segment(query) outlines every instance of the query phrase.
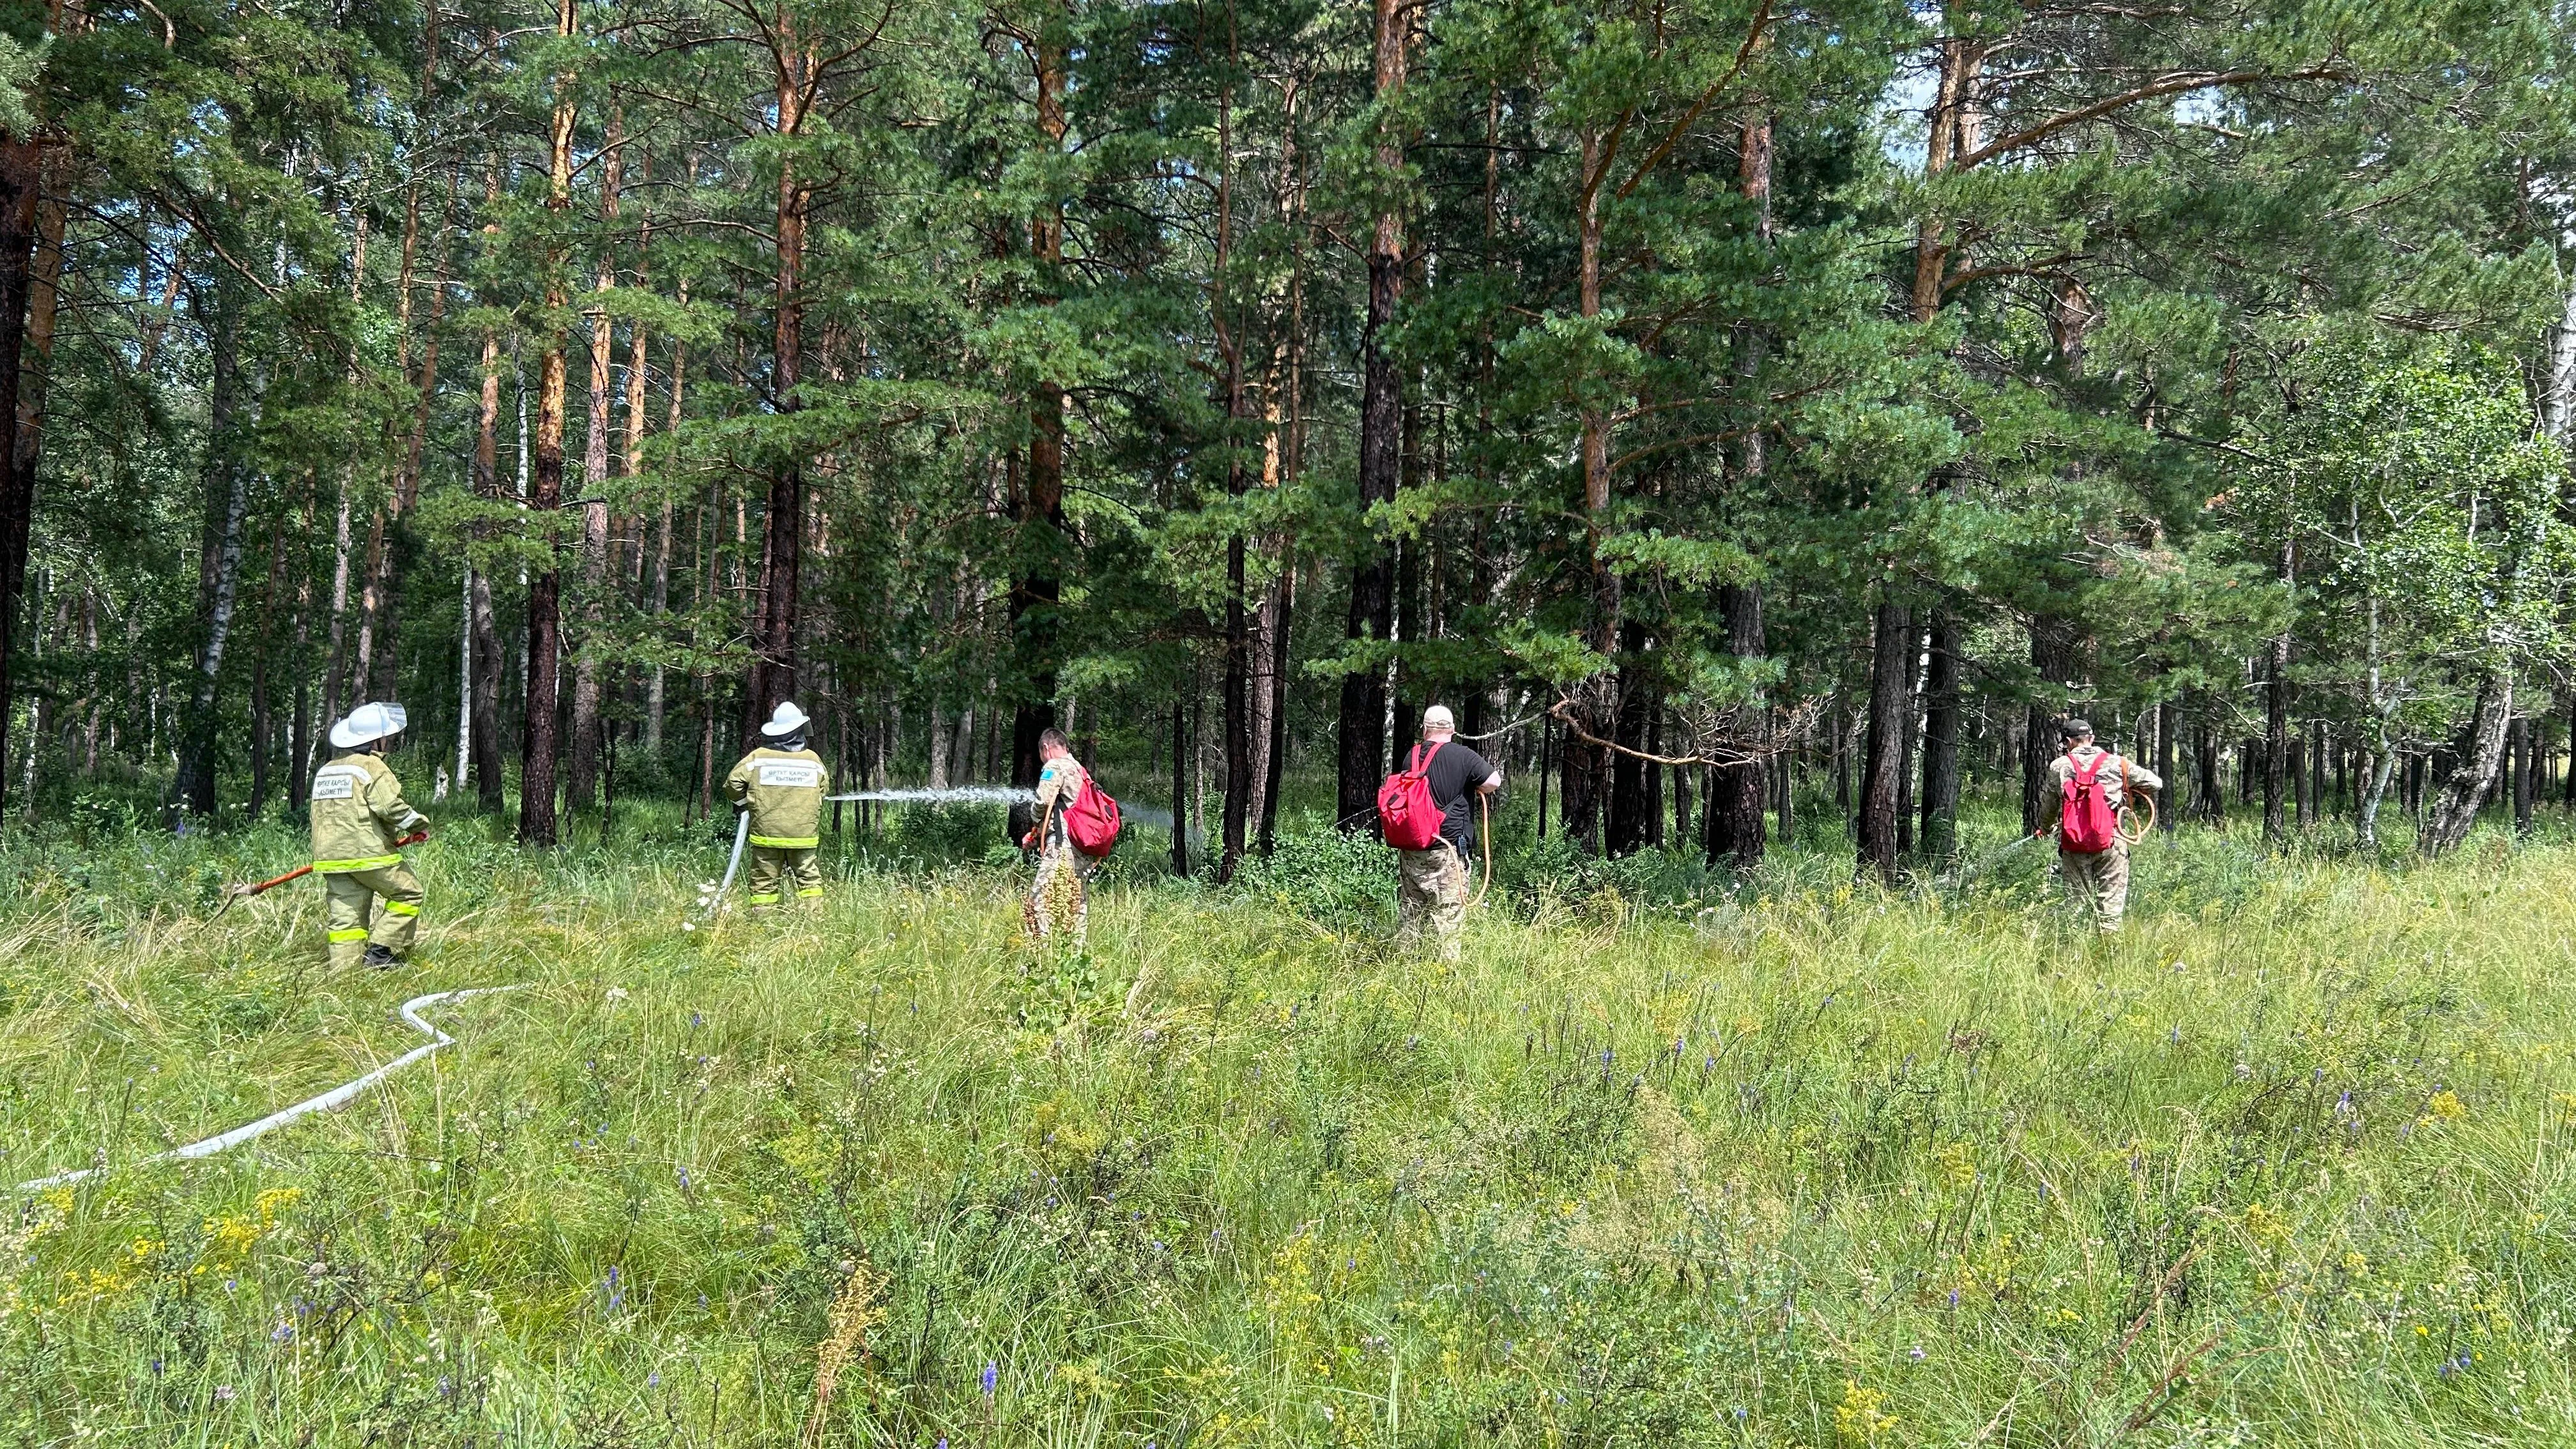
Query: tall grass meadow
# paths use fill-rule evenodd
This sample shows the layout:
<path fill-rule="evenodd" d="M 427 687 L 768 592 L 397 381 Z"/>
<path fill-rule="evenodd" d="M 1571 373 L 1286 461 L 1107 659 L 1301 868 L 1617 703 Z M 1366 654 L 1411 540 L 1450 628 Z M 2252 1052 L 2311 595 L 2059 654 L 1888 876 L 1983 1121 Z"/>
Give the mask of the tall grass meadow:
<path fill-rule="evenodd" d="M 2189 830 L 2141 849 L 2131 930 L 2099 940 L 2059 912 L 2035 849 L 1893 893 L 1855 884 L 1832 824 L 1740 880 L 1677 856 L 1583 864 L 1511 832 L 1455 967 L 1392 952 L 1392 868 L 1375 845 L 1301 828 L 1229 886 L 1171 878 L 1141 829 L 1097 887 L 1086 953 L 1042 953 L 1018 940 L 1021 871 L 988 811 L 911 811 L 829 840 L 833 890 L 818 907 L 769 917 L 695 910 L 722 861 L 715 831 L 645 809 L 543 861 L 468 818 L 415 854 L 431 896 L 417 961 L 395 973 L 330 971 L 309 881 L 213 916 L 224 884 L 292 866 L 301 846 L 281 825 L 174 839 L 96 813 L 12 838 L 0 875 L 0 1179 L 104 1167 L 79 1184 L 7 1196 L 0 1253 L 0 1442 L 141 1445 L 1912 1445 L 2523 1444 L 2576 1441 L 2576 1082 L 2569 1071 L 2576 846 L 2487 835 L 2435 867 L 2327 850 L 2272 856 L 2244 834 Z M 525 982 L 526 990 L 429 1009 L 460 1043 L 335 1112 L 196 1164 L 134 1164 L 328 1087 L 419 1043 L 393 1010 L 424 991 Z M 1970 842 L 1980 860 L 2009 838 L 1999 817 Z"/>

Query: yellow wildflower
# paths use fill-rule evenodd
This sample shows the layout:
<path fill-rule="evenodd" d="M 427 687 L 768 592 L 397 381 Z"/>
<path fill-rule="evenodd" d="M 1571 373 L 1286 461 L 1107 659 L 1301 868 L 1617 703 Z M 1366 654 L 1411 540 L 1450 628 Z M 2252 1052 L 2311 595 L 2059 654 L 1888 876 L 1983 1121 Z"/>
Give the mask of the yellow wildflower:
<path fill-rule="evenodd" d="M 1843 1399 L 1834 1409 L 1837 1436 L 1848 1443 L 1872 1444 L 1895 1429 L 1899 1422 L 1897 1417 L 1883 1411 L 1889 1396 L 1883 1391 L 1862 1386 L 1848 1379 Z"/>

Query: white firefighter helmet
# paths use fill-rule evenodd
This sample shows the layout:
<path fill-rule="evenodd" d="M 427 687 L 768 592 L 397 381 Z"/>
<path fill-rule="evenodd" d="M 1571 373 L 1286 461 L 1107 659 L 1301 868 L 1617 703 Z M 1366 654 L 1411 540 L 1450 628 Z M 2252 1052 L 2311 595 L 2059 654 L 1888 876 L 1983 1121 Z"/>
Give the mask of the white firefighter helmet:
<path fill-rule="evenodd" d="M 761 733 L 769 739 L 783 739 L 801 733 L 810 723 L 809 717 L 794 702 L 781 702 L 770 719 L 760 726 Z"/>
<path fill-rule="evenodd" d="M 403 732 L 407 725 L 407 712 L 398 703 L 368 702 L 360 705 L 345 718 L 334 725 L 329 732 L 330 741 L 336 748 L 351 749 Z"/>

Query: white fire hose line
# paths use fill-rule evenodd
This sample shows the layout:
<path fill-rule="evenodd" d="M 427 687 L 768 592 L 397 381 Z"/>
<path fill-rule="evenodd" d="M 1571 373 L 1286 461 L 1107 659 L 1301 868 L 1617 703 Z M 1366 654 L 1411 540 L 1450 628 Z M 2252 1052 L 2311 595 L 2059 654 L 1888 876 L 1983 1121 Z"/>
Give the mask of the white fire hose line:
<path fill-rule="evenodd" d="M 730 856 L 721 881 L 702 902 L 701 914 L 711 916 L 720 908 L 737 872 L 749 833 L 750 816 L 747 810 L 737 813 L 737 828 Z M 684 930 L 695 928 L 684 922 Z"/>
<path fill-rule="evenodd" d="M 1036 798 L 1034 789 L 992 786 L 965 786 L 961 787 L 869 790 L 826 796 L 826 800 L 904 803 L 989 803 L 1004 804 L 1033 802 Z"/>
<path fill-rule="evenodd" d="M 1033 789 L 992 786 L 968 786 L 937 789 L 922 788 L 869 790 L 826 796 L 826 800 L 923 804 L 950 803 L 1017 804 L 1033 802 L 1036 797 Z M 1121 815 L 1125 821 L 1157 828 L 1169 828 L 1172 818 L 1168 810 L 1121 801 Z"/>
<path fill-rule="evenodd" d="M 426 994 L 404 1002 L 399 1009 L 401 1020 L 432 1040 L 395 1059 L 329 1091 L 227 1132 L 144 1158 L 127 1165 L 139 1167 L 167 1161 L 205 1158 L 258 1138 L 311 1113 L 334 1109 L 348 1103 L 370 1086 L 409 1065 L 454 1044 L 455 1039 L 417 1014 L 420 1009 L 440 1003 L 525 989 L 529 982 L 509 985 L 460 989 Z M 37 1191 L 78 1182 L 108 1171 L 102 1166 L 17 1183 L 17 1192 Z"/>

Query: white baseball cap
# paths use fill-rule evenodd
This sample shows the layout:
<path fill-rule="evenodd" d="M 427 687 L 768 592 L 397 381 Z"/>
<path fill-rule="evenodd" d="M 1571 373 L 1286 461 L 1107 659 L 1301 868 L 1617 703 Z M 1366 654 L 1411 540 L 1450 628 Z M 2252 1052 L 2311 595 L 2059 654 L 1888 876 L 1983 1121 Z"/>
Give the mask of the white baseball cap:
<path fill-rule="evenodd" d="M 329 730 L 329 740 L 336 748 L 350 749 L 400 733 L 407 725 L 407 711 L 396 703 L 368 702 L 360 705 Z"/>
<path fill-rule="evenodd" d="M 761 733 L 766 737 L 775 739 L 789 737 L 802 731 L 810 722 L 809 717 L 790 700 L 779 704 L 770 720 L 760 726 Z"/>
<path fill-rule="evenodd" d="M 1445 705 L 1433 704 L 1425 709 L 1422 716 L 1421 727 L 1426 732 L 1437 730 L 1455 730 L 1455 722 L 1451 711 Z"/>

